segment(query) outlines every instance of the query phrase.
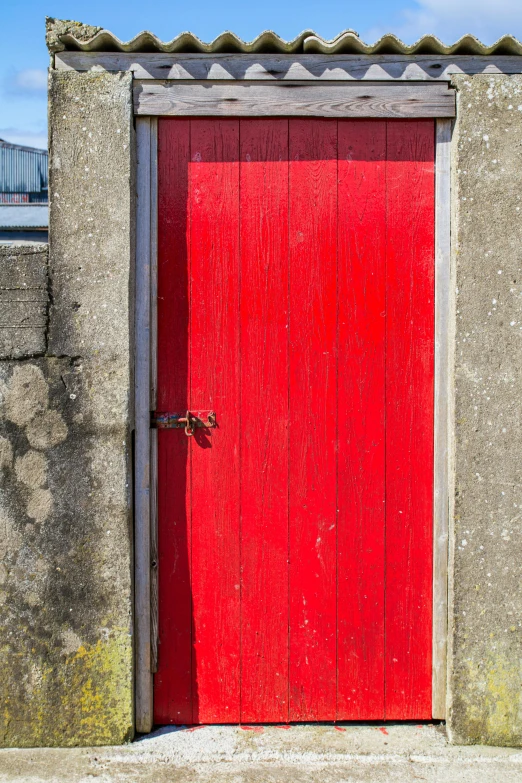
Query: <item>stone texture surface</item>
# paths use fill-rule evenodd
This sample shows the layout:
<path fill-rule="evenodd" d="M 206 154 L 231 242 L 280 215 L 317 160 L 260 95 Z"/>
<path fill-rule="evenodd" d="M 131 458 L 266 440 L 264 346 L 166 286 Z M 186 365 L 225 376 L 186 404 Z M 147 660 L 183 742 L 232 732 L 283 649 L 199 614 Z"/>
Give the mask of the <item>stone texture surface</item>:
<path fill-rule="evenodd" d="M 131 289 L 129 275 L 134 203 L 131 188 L 133 177 L 133 116 L 130 74 L 111 75 L 106 73 L 84 74 L 52 71 L 50 85 L 51 149 L 49 174 L 51 197 L 50 223 L 51 241 L 50 269 L 53 295 L 49 333 L 49 351 L 57 355 L 89 354 L 94 357 L 128 355 L 129 343 Z"/>
<path fill-rule="evenodd" d="M 44 353 L 46 349 L 46 339 L 49 296 L 48 289 L 48 250 L 46 245 L 34 246 L 0 246 L 0 359 L 26 357 Z"/>
<path fill-rule="evenodd" d="M 132 574 L 132 327 L 133 193 L 131 83 L 129 75 L 52 74 L 51 91 L 51 237 L 49 267 L 52 297 L 43 356 L 0 362 L 0 458 L 2 485 L 0 497 L 0 637 L 0 745 L 9 746 L 112 744 L 130 739 L 133 731 Z"/>
<path fill-rule="evenodd" d="M 450 729 L 455 742 L 522 745 L 522 256 L 522 76 L 481 76 L 455 78 L 458 93 L 458 110 L 453 142 L 454 257 L 456 266 L 455 423 L 455 494 L 453 552 L 453 583 Z"/>

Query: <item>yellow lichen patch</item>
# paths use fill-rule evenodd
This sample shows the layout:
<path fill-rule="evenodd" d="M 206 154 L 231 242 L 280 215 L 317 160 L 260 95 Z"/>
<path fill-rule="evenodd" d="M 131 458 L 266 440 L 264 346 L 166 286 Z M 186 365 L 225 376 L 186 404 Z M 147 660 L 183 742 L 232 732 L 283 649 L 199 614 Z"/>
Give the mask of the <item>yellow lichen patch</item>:
<path fill-rule="evenodd" d="M 461 741 L 502 746 L 511 746 L 521 744 L 517 728 L 520 722 L 519 716 L 522 711 L 522 673 L 515 660 L 510 662 L 505 656 L 499 655 L 494 659 L 490 659 L 479 664 L 467 660 L 467 672 L 463 680 L 466 684 L 465 689 L 459 689 L 457 700 L 459 713 L 457 729 Z"/>
<path fill-rule="evenodd" d="M 121 632 L 114 632 L 105 640 L 100 640 L 93 646 L 80 646 L 77 652 L 68 657 L 66 666 L 71 676 L 72 691 L 78 695 L 79 717 L 80 721 L 79 732 L 95 744 L 110 744 L 115 742 L 115 732 L 119 734 L 119 743 L 129 736 L 132 722 L 131 711 L 132 664 L 130 658 L 130 637 Z M 70 699 L 70 695 L 64 695 L 62 702 L 67 703 Z"/>
<path fill-rule="evenodd" d="M 513 730 L 519 725 L 520 719 L 519 714 L 522 708 L 521 697 L 522 680 L 520 667 L 516 659 L 509 660 L 499 655 L 488 668 L 486 684 L 486 689 L 488 706 L 487 729 L 488 736 L 492 738 L 497 745 L 513 745 Z"/>
<path fill-rule="evenodd" d="M 38 678 L 18 682 L 18 692 L 3 697 L 3 714 L 0 727 L 0 745 L 25 747 L 38 745 L 63 746 L 118 744 L 131 740 L 133 731 L 132 651 L 129 629 L 113 629 L 107 637 L 93 645 L 82 645 L 75 652 L 68 654 L 59 662 L 46 657 L 44 662 L 40 661 Z"/>

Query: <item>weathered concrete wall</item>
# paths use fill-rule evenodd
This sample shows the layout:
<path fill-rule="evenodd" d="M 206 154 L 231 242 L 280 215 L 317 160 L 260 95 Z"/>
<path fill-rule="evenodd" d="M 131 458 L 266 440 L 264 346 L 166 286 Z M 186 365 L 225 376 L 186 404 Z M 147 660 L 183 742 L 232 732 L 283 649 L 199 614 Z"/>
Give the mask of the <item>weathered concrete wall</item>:
<path fill-rule="evenodd" d="M 453 630 L 450 686 L 452 702 L 449 727 L 456 742 L 522 745 L 522 304 L 522 76 L 481 76 L 455 78 L 459 94 L 453 145 L 454 260 L 456 265 L 455 452 L 456 477 L 453 567 Z"/>
<path fill-rule="evenodd" d="M 46 245 L 34 246 L 0 246 L 0 359 L 40 355 L 45 352 L 48 321 L 49 294 L 48 289 L 48 250 Z"/>
<path fill-rule="evenodd" d="M 49 273 L 50 308 L 43 329 L 19 349 L 3 342 L 9 359 L 0 363 L 0 455 L 2 486 L 0 505 L 0 638 L 0 744 L 7 746 L 106 744 L 126 741 L 133 733 L 131 451 L 132 402 L 132 325 L 133 191 L 131 81 L 130 75 L 52 73 L 50 100 L 51 139 L 50 188 L 52 198 Z M 13 261 L 0 256 L 0 269 L 15 268 L 45 289 L 42 277 L 24 255 Z"/>

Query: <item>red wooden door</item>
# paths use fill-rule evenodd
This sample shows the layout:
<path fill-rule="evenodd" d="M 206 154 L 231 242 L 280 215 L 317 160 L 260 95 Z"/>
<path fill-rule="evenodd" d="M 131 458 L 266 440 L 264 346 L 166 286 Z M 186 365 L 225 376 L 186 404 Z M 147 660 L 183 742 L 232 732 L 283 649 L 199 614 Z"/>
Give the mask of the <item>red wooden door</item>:
<path fill-rule="evenodd" d="M 268 722 L 431 718 L 434 275 L 434 122 L 429 120 L 225 119 L 159 119 L 158 411 L 215 410 L 218 426 L 186 437 L 182 429 L 159 430 L 159 669 L 155 677 L 155 719 L 157 723 Z"/>

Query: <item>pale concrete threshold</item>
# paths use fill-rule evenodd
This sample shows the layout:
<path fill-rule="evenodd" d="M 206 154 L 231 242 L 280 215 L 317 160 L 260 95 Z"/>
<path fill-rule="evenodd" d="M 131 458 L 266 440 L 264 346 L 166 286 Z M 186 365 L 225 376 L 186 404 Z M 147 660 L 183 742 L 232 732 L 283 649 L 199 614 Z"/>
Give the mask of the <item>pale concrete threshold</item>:
<path fill-rule="evenodd" d="M 479 746 L 452 746 L 448 744 L 444 726 L 403 724 L 381 725 L 314 725 L 256 727 L 218 726 L 181 729 L 163 728 L 127 746 L 96 748 L 0 750 L 0 781 L 85 783 L 92 780 L 101 783 L 151 782 L 204 783 L 396 783 L 424 781 L 430 783 L 458 783 L 522 782 L 522 750 Z"/>

